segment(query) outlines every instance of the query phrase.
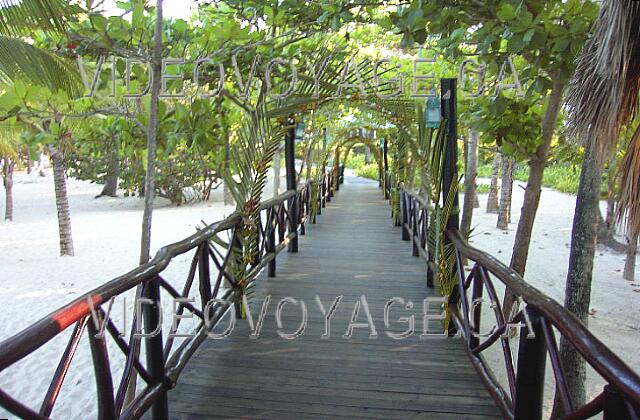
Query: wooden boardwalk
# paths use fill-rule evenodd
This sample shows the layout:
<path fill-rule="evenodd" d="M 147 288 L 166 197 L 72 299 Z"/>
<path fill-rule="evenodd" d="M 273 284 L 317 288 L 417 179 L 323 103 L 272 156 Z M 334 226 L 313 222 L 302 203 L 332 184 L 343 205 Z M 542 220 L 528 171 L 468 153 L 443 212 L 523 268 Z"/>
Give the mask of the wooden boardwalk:
<path fill-rule="evenodd" d="M 419 339 L 423 326 L 423 299 L 438 293 L 426 287 L 425 265 L 421 259 L 412 257 L 410 243 L 401 241 L 400 229 L 391 225 L 389 207 L 382 198 L 377 183 L 348 176 L 346 182 L 319 218 L 318 224 L 308 227 L 306 236 L 300 238 L 300 252 L 296 254 L 281 253 L 278 259 L 277 278 L 268 279 L 264 273 L 251 297 L 253 317 L 256 321 L 266 295 L 272 295 L 259 339 L 248 338 L 251 331 L 246 321 L 238 320 L 233 333 L 224 340 L 207 340 L 189 363 L 176 388 L 169 393 L 171 418 L 181 419 L 192 418 L 382 418 L 465 419 L 500 418 L 499 413 L 471 365 L 458 339 L 436 338 Z M 304 302 L 308 311 L 307 327 L 299 338 L 288 341 L 278 336 L 275 315 L 279 300 L 288 296 Z M 369 339 L 370 327 L 355 328 L 351 339 L 344 339 L 356 302 L 366 296 L 378 337 Z M 282 310 L 282 331 L 291 332 L 298 329 L 302 318 L 301 307 L 288 302 Z M 325 329 L 325 319 L 316 301 L 316 294 L 327 309 L 340 294 L 342 299 L 331 319 L 331 338 L 321 339 Z M 399 332 L 407 329 L 407 323 L 399 323 L 398 318 L 415 314 L 415 334 L 403 340 L 388 338 L 386 331 Z M 383 315 L 385 303 L 396 296 L 413 302 L 413 309 L 407 310 L 398 304 L 391 306 L 389 320 L 390 328 L 386 328 Z M 366 323 L 367 318 L 362 306 L 356 321 Z M 435 332 L 440 322 L 435 321 L 430 325 Z"/>

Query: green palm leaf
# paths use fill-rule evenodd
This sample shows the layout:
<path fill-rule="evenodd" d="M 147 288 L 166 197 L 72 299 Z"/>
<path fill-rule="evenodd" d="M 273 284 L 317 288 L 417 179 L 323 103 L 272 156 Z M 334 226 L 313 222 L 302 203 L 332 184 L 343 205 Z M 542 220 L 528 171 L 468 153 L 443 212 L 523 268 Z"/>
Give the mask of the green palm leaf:
<path fill-rule="evenodd" d="M 71 63 L 49 52 L 31 45 L 24 39 L 39 30 L 54 33 L 64 33 L 67 21 L 83 10 L 65 0 L 22 0 L 18 2 L 14 0 L 0 0 L 0 81 L 6 83 L 17 80 L 23 80 L 47 87 L 54 91 L 61 89 L 72 95 L 76 94 L 81 91 L 82 86 L 78 68 Z"/>
<path fill-rule="evenodd" d="M 79 92 L 81 85 L 81 80 L 77 68 L 70 63 L 44 50 L 35 47 L 19 39 L 9 38 L 0 36 L 0 78 L 6 83 L 16 80 L 25 80 L 35 84 L 46 86 L 54 91 L 61 89 L 71 94 Z"/>
<path fill-rule="evenodd" d="M 19 2 L 15 0 L 0 0 L 0 35 L 11 37 L 17 37 L 29 35 L 32 31 L 39 30 L 43 30 L 47 32 L 64 32 L 66 24 L 72 17 L 80 13 L 82 10 L 78 5 L 72 4 L 66 0 L 20 0 Z"/>

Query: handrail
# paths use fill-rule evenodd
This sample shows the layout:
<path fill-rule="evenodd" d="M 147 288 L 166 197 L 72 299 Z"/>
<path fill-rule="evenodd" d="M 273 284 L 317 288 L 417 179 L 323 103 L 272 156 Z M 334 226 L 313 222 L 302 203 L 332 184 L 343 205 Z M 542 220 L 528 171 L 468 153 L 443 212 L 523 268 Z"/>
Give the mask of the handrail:
<path fill-rule="evenodd" d="M 483 369 L 484 379 L 489 379 L 488 388 L 499 404 L 508 410 L 502 414 L 512 418 L 522 418 L 523 408 L 517 406 L 521 404 L 530 404 L 537 392 L 541 399 L 544 380 L 544 356 L 548 352 L 559 391 L 569 418 L 587 418 L 594 414 L 593 406 L 597 406 L 597 412 L 610 410 L 627 412 L 637 416 L 640 411 L 640 376 L 630 368 L 611 350 L 589 331 L 587 327 L 574 315 L 554 300 L 526 282 L 520 275 L 492 256 L 471 246 L 464 239 L 456 228 L 446 232 L 458 255 L 458 287 L 449 302 L 449 308 L 466 343 L 468 352 L 476 367 Z M 509 379 L 517 385 L 507 393 L 492 377 L 490 369 L 480 356 L 481 352 L 496 342 L 500 336 L 495 331 L 508 328 L 493 286 L 491 275 L 504 284 L 505 288 L 527 304 L 513 319 L 529 321 L 524 325 L 530 334 L 532 328 L 536 338 L 527 339 L 527 334 L 521 333 L 517 371 Z M 617 393 L 620 398 L 602 398 L 602 394 L 582 408 L 575 408 L 568 394 L 552 326 L 577 350 L 584 359 L 607 383 L 604 394 Z M 479 342 L 479 313 L 482 297 L 482 288 L 486 288 L 491 298 L 491 307 L 495 309 L 498 324 L 493 334 L 483 342 Z M 475 263 L 470 275 L 466 278 L 461 268 L 462 257 Z M 521 388 L 522 376 L 537 377 L 536 390 L 529 387 Z M 481 299 L 470 305 L 467 294 L 469 289 L 473 289 L 473 300 Z M 508 339 L 502 338 L 502 346 L 508 345 Z M 513 366 L 507 365 L 507 371 L 513 370 Z M 533 407 L 534 412 L 542 407 Z M 504 397 L 511 393 L 510 398 Z"/>
<path fill-rule="evenodd" d="M 4 370 L 46 344 L 63 331 L 75 324 L 75 330 L 63 354 L 39 412 L 33 411 L 0 389 L 0 405 L 20 417 L 47 419 L 53 409 L 83 331 L 88 330 L 97 382 L 99 417 L 104 418 L 138 418 L 153 406 L 153 418 L 167 418 L 166 391 L 174 387 L 183 368 L 217 322 L 240 297 L 242 284 L 229 271 L 233 248 L 242 247 L 236 232 L 246 222 L 237 211 L 224 220 L 210 224 L 187 238 L 161 248 L 152 260 L 82 295 L 0 343 L 0 371 Z M 137 294 L 159 302 L 161 288 L 175 298 L 187 298 L 197 278 L 201 303 L 200 309 L 189 303 L 180 303 L 178 310 L 181 315 L 186 308 L 200 320 L 194 336 L 183 341 L 174 350 L 172 337 L 165 340 L 160 337 L 146 338 L 147 366 L 143 366 L 137 353 L 140 348 L 140 338 L 135 338 L 136 319 L 134 315 L 128 342 L 121 338 L 121 334 L 101 307 L 112 298 L 139 286 Z M 292 239 L 305 234 L 305 224 L 312 215 L 311 200 L 317 200 L 317 209 L 322 207 L 334 190 L 332 176 L 329 172 L 321 180 L 319 194 L 312 198 L 311 182 L 307 181 L 295 190 L 287 191 L 275 198 L 262 202 L 258 207 L 257 235 L 258 249 L 254 260 L 247 268 L 247 277 L 251 278 L 268 265 L 268 277 L 275 277 L 276 257 Z M 187 279 L 181 292 L 160 276 L 175 257 L 190 251 L 195 251 Z M 119 387 L 114 387 L 106 346 L 107 332 L 127 358 Z M 136 370 L 147 385 L 128 406 L 123 405 L 128 381 Z M 146 305 L 141 318 L 152 326 L 159 313 L 159 305 Z M 95 336 L 96 329 L 92 322 L 92 308 L 106 323 L 105 335 L 100 338 Z M 213 240 L 222 232 L 230 232 L 231 238 L 223 253 L 213 244 Z M 231 285 L 215 305 L 209 306 L 220 290 L 223 278 Z M 212 261 L 217 271 L 217 276 L 210 268 Z"/>
<path fill-rule="evenodd" d="M 96 306 L 107 301 L 112 297 L 131 289 L 141 282 L 161 273 L 176 256 L 183 254 L 195 248 L 204 241 L 210 239 L 218 233 L 237 226 L 241 221 L 239 213 L 235 212 L 222 221 L 211 224 L 183 240 L 165 246 L 159 249 L 152 260 L 139 266 L 132 270 L 77 298 L 63 307 L 51 313 L 10 338 L 0 342 L 0 371 L 21 359 L 51 339 L 69 325 L 91 312 L 86 300 L 91 299 Z M 292 189 L 264 202 L 258 207 L 261 211 L 285 202 L 296 194 Z M 26 342 L 27 346 L 17 349 L 16 344 Z M 58 331 L 50 327 L 58 325 L 63 327 Z M 301 192 L 305 186 L 300 186 L 297 192 Z"/>
<path fill-rule="evenodd" d="M 405 189 L 404 183 L 400 183 L 399 188 L 400 212 L 400 225 L 402 229 L 402 236 L 403 240 L 411 241 L 413 249 L 413 256 L 420 257 L 427 263 L 427 286 L 431 288 L 434 287 L 434 281 L 437 271 L 437 263 L 433 254 L 428 251 L 429 235 L 432 233 L 430 229 L 430 217 L 435 211 L 434 206 L 418 194 Z"/>
<path fill-rule="evenodd" d="M 640 415 L 640 376 L 630 368 L 611 350 L 589 331 L 579 319 L 557 302 L 524 281 L 522 277 L 492 256 L 469 245 L 457 230 L 446 230 L 446 236 L 455 249 L 457 285 L 449 297 L 448 307 L 455 327 L 462 336 L 468 356 L 481 379 L 506 419 L 540 419 L 542 414 L 545 359 L 548 353 L 559 395 L 567 419 L 584 419 L 603 411 L 613 417 L 624 416 L 637 419 Z M 410 191 L 401 183 L 399 187 L 402 237 L 413 244 L 413 255 L 427 260 L 428 286 L 433 286 L 433 273 L 437 263 L 428 246 L 430 217 L 435 211 L 434 207 L 416 192 Z M 554 333 L 554 328 L 607 383 L 602 393 L 581 407 L 575 407 L 570 395 Z M 501 346 L 509 388 L 504 389 L 482 355 L 484 351 L 497 343 Z M 519 299 L 513 314 L 505 314 L 493 283 L 492 276 L 498 278 L 508 291 Z M 480 334 L 481 312 L 485 290 L 497 324 L 488 333 Z M 508 337 L 515 322 L 521 323 L 524 319 L 526 332 L 521 331 L 516 370 Z M 470 260 L 474 265 L 469 275 L 464 275 L 463 260 Z M 526 339 L 532 332 L 535 338 Z M 522 303 L 527 305 L 520 309 Z"/>

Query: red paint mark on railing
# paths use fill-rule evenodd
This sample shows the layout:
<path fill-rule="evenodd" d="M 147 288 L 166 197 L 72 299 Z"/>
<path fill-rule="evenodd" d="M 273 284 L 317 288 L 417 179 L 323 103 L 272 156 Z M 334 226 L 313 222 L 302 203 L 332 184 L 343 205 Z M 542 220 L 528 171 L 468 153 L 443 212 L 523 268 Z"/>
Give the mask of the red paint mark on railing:
<path fill-rule="evenodd" d="M 58 324 L 60 332 L 70 325 L 77 321 L 82 317 L 90 313 L 89 299 L 93 305 L 95 307 L 102 303 L 102 297 L 99 295 L 94 295 L 89 298 L 76 303 L 66 308 L 64 308 L 55 314 L 52 318 Z"/>

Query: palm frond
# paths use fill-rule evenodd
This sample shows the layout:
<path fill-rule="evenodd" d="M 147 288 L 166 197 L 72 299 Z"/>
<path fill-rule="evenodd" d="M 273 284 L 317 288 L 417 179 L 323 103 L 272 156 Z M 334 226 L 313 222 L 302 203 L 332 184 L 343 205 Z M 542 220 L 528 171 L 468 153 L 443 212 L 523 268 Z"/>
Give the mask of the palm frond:
<path fill-rule="evenodd" d="M 20 124 L 6 123 L 0 123 L 0 157 L 4 157 L 15 158 L 18 152 L 19 141 L 21 133 L 25 130 Z"/>
<path fill-rule="evenodd" d="M 640 3 L 626 0 L 606 0 L 602 4 L 596 24 L 594 36 L 586 43 L 578 60 L 575 75 L 571 82 L 567 103 L 570 128 L 574 135 L 588 142 L 598 143 L 601 156 L 617 142 L 622 128 L 629 124 L 637 114 L 640 85 Z M 618 221 L 627 215 L 631 235 L 640 232 L 640 201 L 637 181 L 640 176 L 640 134 L 636 130 L 621 167 L 619 178 L 620 182 L 620 199 L 618 203 Z"/>
<path fill-rule="evenodd" d="M 43 30 L 49 32 L 64 32 L 67 22 L 82 11 L 80 6 L 65 0 L 0 0 L 0 35 L 11 37 L 19 37 L 24 36 L 35 30 Z"/>
<path fill-rule="evenodd" d="M 78 93 L 82 87 L 81 81 L 77 67 L 66 61 L 44 50 L 35 47 L 19 39 L 0 36 L 0 80 L 6 83 L 11 81 L 22 80 L 47 87 L 54 91 L 61 89 L 72 95 Z"/>
<path fill-rule="evenodd" d="M 624 0 L 609 0 L 602 3 L 599 16 L 595 24 L 594 36 L 588 40 L 576 62 L 576 70 L 570 83 L 567 99 L 568 123 L 572 133 L 575 137 L 591 142 L 597 142 L 602 153 L 607 150 L 617 141 L 621 129 L 636 114 L 640 84 L 640 3 Z"/>
<path fill-rule="evenodd" d="M 619 223 L 626 219 L 627 223 L 626 230 L 632 234 L 636 232 L 640 232 L 640 205 L 640 124 L 636 129 L 630 141 L 619 169 L 618 176 L 620 184 L 620 194 L 618 204 L 616 207 L 616 215 Z"/>

